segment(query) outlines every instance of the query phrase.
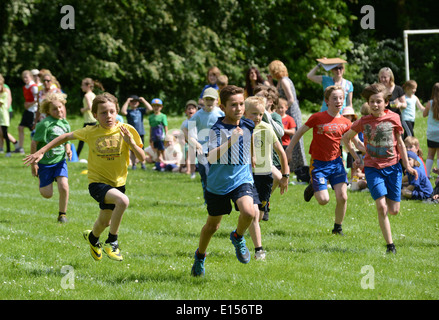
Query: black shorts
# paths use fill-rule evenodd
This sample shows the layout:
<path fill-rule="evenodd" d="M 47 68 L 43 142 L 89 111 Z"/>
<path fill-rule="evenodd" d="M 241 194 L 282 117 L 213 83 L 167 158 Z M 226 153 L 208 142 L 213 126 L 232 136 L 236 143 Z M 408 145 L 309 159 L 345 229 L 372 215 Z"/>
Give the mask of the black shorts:
<path fill-rule="evenodd" d="M 102 183 L 90 183 L 88 189 L 89 187 L 89 192 L 92 197 L 99 203 L 99 208 L 103 210 L 109 209 L 110 210 L 114 210 L 115 206 L 114 204 L 106 204 L 105 202 L 105 198 L 106 194 L 110 189 L 114 188 L 120 191 L 125 194 L 125 186 L 117 187 L 113 187 L 109 185 Z"/>
<path fill-rule="evenodd" d="M 427 139 L 427 147 L 430 148 L 436 149 L 439 148 L 439 142 L 432 141 Z"/>
<path fill-rule="evenodd" d="M 220 195 L 212 193 L 206 190 L 205 195 L 205 202 L 206 200 L 208 214 L 211 216 L 218 216 L 227 214 L 231 214 L 232 208 L 230 201 L 231 200 L 234 202 L 236 211 L 240 211 L 239 210 L 235 202 L 240 198 L 247 195 L 253 197 L 253 203 L 259 205 L 260 203 L 257 191 L 253 184 L 246 183 L 239 186 L 230 192 L 224 195 Z"/>
<path fill-rule="evenodd" d="M 26 127 L 30 129 L 28 130 L 32 130 L 33 125 L 35 117 L 35 113 L 27 110 L 25 110 L 22 115 L 22 118 L 20 123 L 19 126 Z"/>
<path fill-rule="evenodd" d="M 258 206 L 260 211 L 268 212 L 268 204 L 270 199 L 273 183 L 273 178 L 271 173 L 267 175 L 259 175 L 257 174 L 253 176 L 255 184 L 259 199 L 261 203 Z"/>

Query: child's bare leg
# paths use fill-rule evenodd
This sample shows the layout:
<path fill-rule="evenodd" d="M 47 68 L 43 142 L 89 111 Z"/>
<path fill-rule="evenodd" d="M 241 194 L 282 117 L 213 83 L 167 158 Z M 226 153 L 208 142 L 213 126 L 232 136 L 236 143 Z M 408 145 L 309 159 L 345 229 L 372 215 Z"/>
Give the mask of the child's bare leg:
<path fill-rule="evenodd" d="M 213 235 L 218 229 L 220 225 L 222 217 L 223 216 L 211 216 L 209 215 L 206 222 L 201 231 L 199 242 L 198 253 L 202 254 L 206 253 L 207 248 L 210 241 Z"/>
<path fill-rule="evenodd" d="M 238 221 L 238 225 L 236 229 L 236 233 L 241 236 L 243 236 L 246 230 L 247 230 L 255 216 L 255 212 L 254 208 L 253 199 L 251 196 L 243 196 L 236 201 L 236 203 L 240 212 L 239 218 Z"/>
<path fill-rule="evenodd" d="M 335 223 L 341 225 L 344 219 L 346 211 L 347 205 L 347 184 L 345 183 L 339 183 L 334 186 L 334 189 L 336 198 L 335 219 Z"/>
<path fill-rule="evenodd" d="M 387 244 L 389 244 L 393 243 L 390 224 L 388 217 L 388 208 L 386 198 L 383 196 L 376 200 L 376 208 L 377 208 L 379 224 L 384 238 Z"/>
<path fill-rule="evenodd" d="M 327 189 L 323 189 L 325 190 L 322 190 L 314 192 L 314 195 L 317 201 L 320 205 L 325 205 L 330 202 L 329 194 Z"/>
<path fill-rule="evenodd" d="M 58 179 L 57 180 L 59 195 L 59 212 L 65 213 L 67 212 L 67 208 L 69 196 L 69 190 L 68 179 L 67 177 L 60 176 L 56 178 Z"/>
<path fill-rule="evenodd" d="M 48 185 L 40 188 L 39 190 L 41 195 L 45 198 L 48 199 L 52 197 L 53 195 L 53 183 L 52 183 Z"/>
<path fill-rule="evenodd" d="M 255 213 L 255 217 L 253 218 L 251 223 L 249 227 L 249 232 L 253 242 L 255 248 L 258 248 L 262 246 L 261 233 L 260 225 L 259 222 L 260 222 L 263 215 L 263 211 L 259 211 L 258 205 L 255 204 L 254 207 Z"/>

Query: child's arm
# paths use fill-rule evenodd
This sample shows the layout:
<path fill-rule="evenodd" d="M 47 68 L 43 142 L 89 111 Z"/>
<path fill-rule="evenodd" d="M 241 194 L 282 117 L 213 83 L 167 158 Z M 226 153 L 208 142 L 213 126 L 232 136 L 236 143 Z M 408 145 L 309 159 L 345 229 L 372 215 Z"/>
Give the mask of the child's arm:
<path fill-rule="evenodd" d="M 351 140 L 359 133 L 351 129 L 345 133 L 342 138 L 343 143 L 346 147 L 351 155 L 355 161 L 355 166 L 360 169 L 362 169 L 364 165 L 363 161 L 362 160 L 355 151 L 352 147 L 351 142 Z M 359 150 L 363 152 L 360 148 L 357 147 Z M 364 147 L 363 145 L 363 150 L 365 151 Z"/>
<path fill-rule="evenodd" d="M 416 101 L 416 105 L 418 108 L 419 109 L 423 112 L 425 109 L 425 108 L 420 102 L 418 97 L 416 96 L 415 95 Z"/>
<path fill-rule="evenodd" d="M 92 108 L 92 100 L 90 96 L 91 95 L 86 94 L 85 97 L 87 105 L 87 106 L 80 109 L 81 113 L 83 113 L 88 110 L 91 110 Z"/>
<path fill-rule="evenodd" d="M 283 148 L 281 143 L 278 141 L 276 141 L 273 146 L 276 153 L 278 154 L 281 165 L 282 178 L 281 179 L 279 183 L 280 191 L 281 195 L 288 190 L 288 184 L 289 178 L 285 175 L 289 175 L 290 171 L 289 167 L 288 162 L 287 156 Z"/>
<path fill-rule="evenodd" d="M 414 180 L 418 180 L 418 174 L 416 170 L 410 166 L 408 159 L 407 152 L 403 139 L 400 133 L 396 133 L 397 146 L 397 150 L 399 151 L 401 157 L 402 163 L 404 167 L 408 173 L 414 176 Z"/>
<path fill-rule="evenodd" d="M 305 133 L 311 128 L 305 125 L 302 125 L 296 132 L 290 142 L 290 143 L 285 151 L 289 163 L 292 159 L 292 152 L 295 146 L 303 135 Z"/>
<path fill-rule="evenodd" d="M 71 144 L 70 143 L 66 143 L 65 147 L 65 151 L 68 158 L 70 161 L 72 158 Z"/>
<path fill-rule="evenodd" d="M 240 136 L 243 136 L 243 132 L 242 128 L 238 127 L 236 127 L 232 132 L 232 134 L 230 138 L 225 142 L 208 153 L 207 158 L 208 162 L 212 164 L 217 162 L 221 157 L 221 156 L 225 154 L 232 145 L 238 141 Z"/>
<path fill-rule="evenodd" d="M 53 148 L 63 144 L 70 140 L 73 140 L 74 138 L 73 132 L 69 132 L 59 136 L 37 151 L 27 156 L 23 159 L 24 163 L 28 165 L 32 164 L 37 163 L 41 160 L 44 155 L 44 153 L 52 149 Z"/>
<path fill-rule="evenodd" d="M 133 151 L 133 152 L 137 159 L 141 162 L 145 161 L 146 157 L 144 152 L 142 148 L 137 145 L 134 140 L 127 128 L 122 125 L 120 127 L 121 134 L 124 140 L 129 146 L 130 150 Z"/>
<path fill-rule="evenodd" d="M 38 171 L 39 167 L 37 163 L 32 163 L 31 166 L 31 170 L 32 176 L 37 177 L 38 177 Z M 38 142 L 34 140 L 32 140 L 31 143 L 31 153 L 35 153 L 37 150 L 37 144 Z"/>
<path fill-rule="evenodd" d="M 425 106 L 424 110 L 423 111 L 423 117 L 427 117 L 429 113 L 430 107 L 430 100 Z"/>
<path fill-rule="evenodd" d="M 133 98 L 128 98 L 122 107 L 120 111 L 120 114 L 124 116 L 128 115 L 127 114 L 127 111 L 129 103 L 132 99 Z"/>
<path fill-rule="evenodd" d="M 294 127 L 290 129 L 288 129 L 284 128 L 284 134 L 289 134 L 287 135 L 293 136 L 295 134 L 296 130 Z"/>
<path fill-rule="evenodd" d="M 142 97 L 139 97 L 139 100 L 145 105 L 147 112 L 149 112 L 153 111 L 153 109 L 151 105 Z"/>

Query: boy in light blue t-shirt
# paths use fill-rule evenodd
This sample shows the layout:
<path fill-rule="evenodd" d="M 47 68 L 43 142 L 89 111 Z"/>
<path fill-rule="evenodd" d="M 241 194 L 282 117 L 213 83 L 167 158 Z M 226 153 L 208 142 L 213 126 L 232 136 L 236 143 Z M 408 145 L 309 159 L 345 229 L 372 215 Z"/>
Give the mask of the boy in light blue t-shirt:
<path fill-rule="evenodd" d="M 207 159 L 211 165 L 208 173 L 205 197 L 208 213 L 208 218 L 201 231 L 198 249 L 195 254 L 195 260 L 191 272 L 192 276 L 204 276 L 205 272 L 204 264 L 208 245 L 212 237 L 219 227 L 223 215 L 232 213 L 231 199 L 237 208 L 240 212 L 237 228 L 230 235 L 230 239 L 235 247 L 236 256 L 241 263 L 248 263 L 250 259 L 250 254 L 243 236 L 250 225 L 255 215 L 254 203 L 257 196 L 254 186 L 251 168 L 253 152 L 253 135 L 254 123 L 250 120 L 242 119 L 245 110 L 244 101 L 244 89 L 234 86 L 227 86 L 221 90 L 221 108 L 226 115 L 218 120 L 210 129 Z"/>

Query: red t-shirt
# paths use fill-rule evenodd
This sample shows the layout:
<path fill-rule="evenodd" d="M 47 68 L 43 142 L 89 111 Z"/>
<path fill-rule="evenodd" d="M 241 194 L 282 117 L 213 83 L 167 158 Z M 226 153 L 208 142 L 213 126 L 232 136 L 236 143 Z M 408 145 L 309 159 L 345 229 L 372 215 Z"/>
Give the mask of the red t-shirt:
<path fill-rule="evenodd" d="M 289 129 L 296 128 L 296 124 L 294 120 L 291 116 L 287 115 L 286 114 L 283 118 L 282 116 L 282 122 L 284 129 Z M 281 140 L 282 140 L 282 145 L 284 146 L 288 146 L 290 142 L 291 138 L 292 137 L 288 134 L 284 134 Z"/>
<path fill-rule="evenodd" d="M 322 112 L 318 112 L 312 115 L 305 124 L 307 126 L 313 129 L 313 137 L 309 151 L 313 159 L 323 161 L 331 161 L 341 156 L 340 144 L 343 134 L 349 130 L 351 126 L 350 120 L 342 116 L 334 117 L 330 115 L 327 111 Z"/>
<path fill-rule="evenodd" d="M 373 167 L 380 169 L 394 165 L 399 162 L 400 156 L 397 147 L 396 133 L 402 134 L 403 130 L 399 115 L 387 109 L 385 111 L 384 109 L 385 115 L 377 118 L 372 115 L 364 116 L 353 123 L 351 129 L 356 132 L 363 132 L 364 136 L 364 143 L 367 153 L 364 160 L 364 165 L 367 167 Z"/>

